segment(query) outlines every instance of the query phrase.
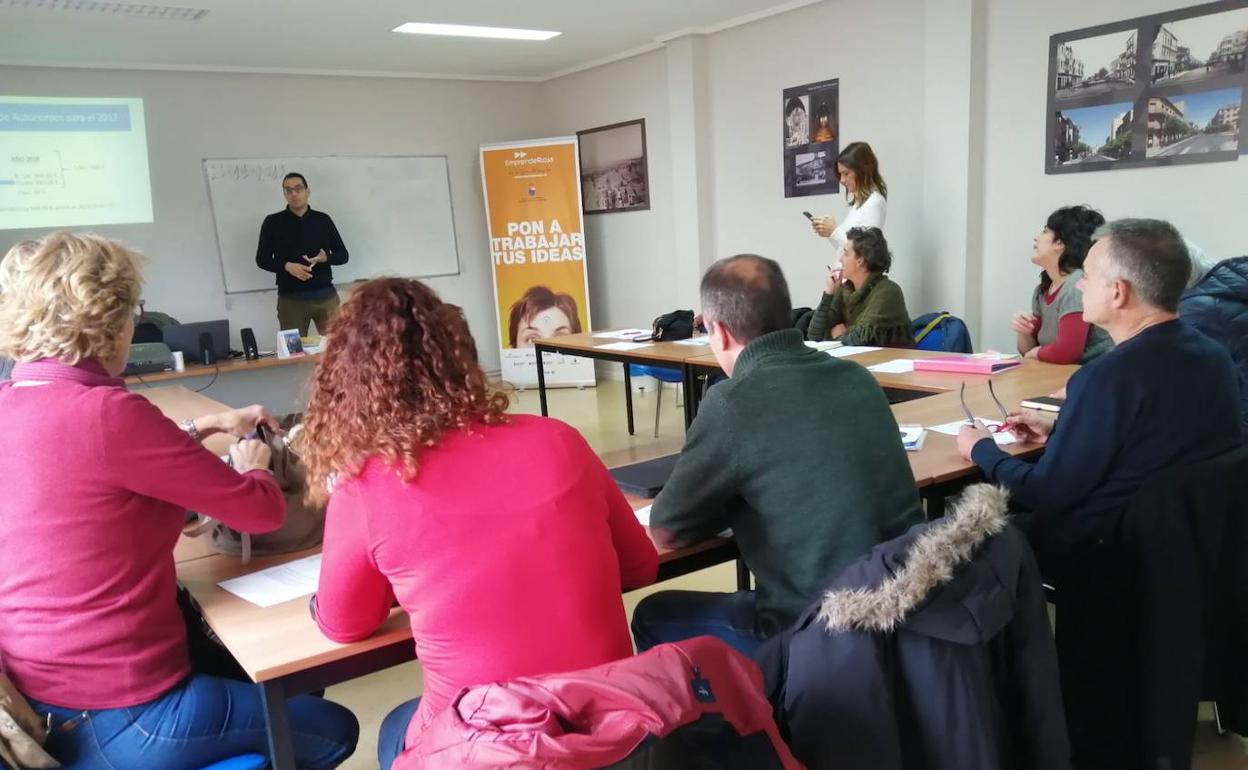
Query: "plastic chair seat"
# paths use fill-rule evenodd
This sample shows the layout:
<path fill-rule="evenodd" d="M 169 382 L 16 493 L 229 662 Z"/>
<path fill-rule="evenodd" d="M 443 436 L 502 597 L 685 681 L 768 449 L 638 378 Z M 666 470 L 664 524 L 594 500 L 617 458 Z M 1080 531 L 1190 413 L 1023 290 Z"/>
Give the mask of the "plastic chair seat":
<path fill-rule="evenodd" d="M 268 766 L 268 762 L 265 756 L 258 754 L 249 754 L 221 761 L 203 769 L 204 770 L 267 770 Z"/>
<path fill-rule="evenodd" d="M 679 383 L 683 381 L 683 373 L 681 369 L 637 364 L 632 364 L 629 366 L 630 372 L 630 376 L 635 377 L 649 376 L 661 381 L 669 383 Z"/>

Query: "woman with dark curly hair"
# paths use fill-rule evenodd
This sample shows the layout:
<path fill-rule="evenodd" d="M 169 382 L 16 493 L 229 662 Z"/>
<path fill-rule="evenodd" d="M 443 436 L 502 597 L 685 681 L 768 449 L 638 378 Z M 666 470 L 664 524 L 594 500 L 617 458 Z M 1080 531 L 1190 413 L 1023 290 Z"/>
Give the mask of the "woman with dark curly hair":
<path fill-rule="evenodd" d="M 319 627 L 331 639 L 345 643 L 367 637 L 384 623 L 395 600 L 407 611 L 424 674 L 424 698 L 401 705 L 383 723 L 378 750 L 381 767 L 386 769 L 462 686 L 595 666 L 633 653 L 620 591 L 653 582 L 657 571 L 657 551 L 608 472 L 578 432 L 556 420 L 526 415 L 505 415 L 507 397 L 491 390 L 472 353 L 472 341 L 461 315 L 418 280 L 388 278 L 358 287 L 334 321 L 316 373 L 300 445 L 314 496 L 328 499 L 322 570 L 314 607 Z"/>
<path fill-rule="evenodd" d="M 887 243 L 879 227 L 850 228 L 841 253 L 841 269 L 829 270 L 821 300 L 812 317 L 807 334 L 808 340 L 819 341 L 827 339 L 839 340 L 848 345 L 867 345 L 889 347 L 914 347 L 911 323 L 901 287 L 886 277 L 893 259 Z"/>
<path fill-rule="evenodd" d="M 1015 313 L 1010 324 L 1016 333 L 1019 353 L 1045 362 L 1064 364 L 1086 364 L 1112 347 L 1112 342 L 1105 331 L 1083 319 L 1082 293 L 1076 288 L 1083 275 L 1082 268 L 1096 230 L 1106 222 L 1098 211 L 1086 206 L 1078 205 L 1060 208 L 1052 213 L 1033 241 L 1032 263 L 1042 268 L 1039 284 L 1033 293 L 1031 314 Z"/>

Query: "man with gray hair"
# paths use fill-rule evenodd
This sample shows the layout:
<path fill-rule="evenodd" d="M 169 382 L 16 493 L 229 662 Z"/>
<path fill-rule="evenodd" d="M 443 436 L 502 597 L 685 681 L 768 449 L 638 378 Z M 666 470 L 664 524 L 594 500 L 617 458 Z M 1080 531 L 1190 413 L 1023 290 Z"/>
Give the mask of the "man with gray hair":
<path fill-rule="evenodd" d="M 672 475 L 652 506 L 650 522 L 655 540 L 663 547 L 693 546 L 731 527 L 744 559 L 756 579 L 756 590 L 731 593 L 668 591 L 649 596 L 635 610 L 632 628 L 639 649 L 704 634 L 717 636 L 748 655 L 766 638 L 788 626 L 842 568 L 922 519 L 918 491 L 887 400 L 874 378 L 860 365 L 806 347 L 801 331 L 792 328 L 790 294 L 778 263 L 748 253 L 718 261 L 702 277 L 701 297 L 711 350 L 728 378 L 710 391 L 690 429 Z"/>
<path fill-rule="evenodd" d="M 1126 502 L 1146 479 L 1166 467 L 1200 461 L 1228 452 L 1240 444 L 1236 375 L 1227 352 L 1178 320 L 1177 308 L 1191 269 L 1186 244 L 1174 226 L 1160 220 L 1124 219 L 1104 224 L 1088 254 L 1079 288 L 1083 293 L 1083 319 L 1106 330 L 1117 347 L 1075 372 L 1067 386 L 1067 398 L 1055 427 L 1032 413 L 1011 414 L 1008 424 L 1020 440 L 1047 445 L 1038 463 L 1012 457 L 1000 449 L 982 426 L 964 426 L 958 441 L 963 455 L 980 466 L 988 480 L 1007 486 L 1015 502 L 1033 514 L 1030 533 L 1042 566 L 1051 571 L 1111 538 Z"/>

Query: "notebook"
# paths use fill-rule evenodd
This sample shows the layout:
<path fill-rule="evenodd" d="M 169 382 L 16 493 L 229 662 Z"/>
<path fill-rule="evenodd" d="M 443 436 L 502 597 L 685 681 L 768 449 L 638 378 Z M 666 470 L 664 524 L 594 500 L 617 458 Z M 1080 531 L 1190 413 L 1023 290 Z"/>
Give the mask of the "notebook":
<path fill-rule="evenodd" d="M 927 371 L 978 374 L 993 374 L 1020 366 L 1023 360 L 1016 358 L 1005 358 L 981 356 L 945 356 L 933 358 L 914 360 L 914 371 Z"/>
<path fill-rule="evenodd" d="M 610 473 L 624 493 L 644 498 L 653 498 L 659 493 L 670 476 L 679 455 L 674 454 L 651 460 L 610 469 Z"/>
<path fill-rule="evenodd" d="M 1064 399 L 1056 398 L 1049 396 L 1039 396 L 1025 399 L 1020 402 L 1020 407 L 1031 409 L 1055 413 L 1059 413 L 1064 402 Z"/>

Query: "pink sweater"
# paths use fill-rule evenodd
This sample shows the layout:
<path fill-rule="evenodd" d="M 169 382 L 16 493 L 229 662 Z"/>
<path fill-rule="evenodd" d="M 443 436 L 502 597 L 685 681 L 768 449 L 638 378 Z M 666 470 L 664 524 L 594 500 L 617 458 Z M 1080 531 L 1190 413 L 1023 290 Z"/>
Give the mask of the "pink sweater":
<path fill-rule="evenodd" d="M 384 621 L 395 597 L 408 614 L 424 677 L 423 699 L 408 732 L 409 744 L 460 688 L 500 680 L 586 668 L 633 654 L 620 591 L 653 582 L 658 564 L 656 549 L 604 466 L 577 431 L 553 419 L 513 415 L 508 424 L 448 434 L 419 458 L 420 471 L 412 483 L 405 483 L 382 460 L 371 460 L 360 476 L 339 484 L 329 502 L 317 608 L 319 625 L 329 638 L 344 642 L 366 638 Z"/>
<path fill-rule="evenodd" d="M 98 709 L 134 706 L 157 698 L 189 673 L 184 624 L 176 603 L 175 569 L 172 552 L 189 508 L 217 518 L 242 531 L 268 531 L 279 527 L 284 516 L 284 498 L 271 476 L 262 470 L 240 475 L 192 439 L 143 397 L 132 394 L 93 361 L 71 367 L 52 360 L 15 366 L 13 381 L 42 381 L 48 384 L 30 386 L 0 385 L 0 433 L 7 441 L 0 455 L 0 601 L 0 664 L 26 696 L 66 708 Z"/>

